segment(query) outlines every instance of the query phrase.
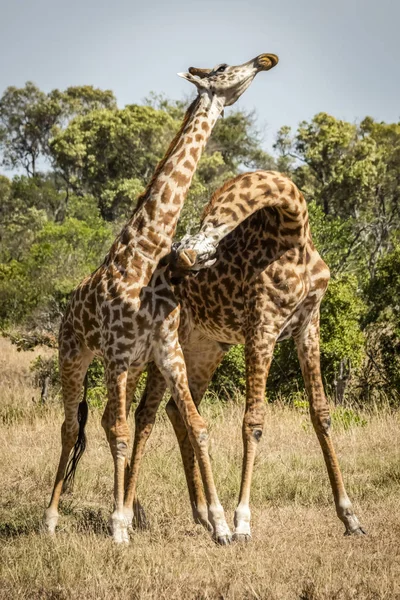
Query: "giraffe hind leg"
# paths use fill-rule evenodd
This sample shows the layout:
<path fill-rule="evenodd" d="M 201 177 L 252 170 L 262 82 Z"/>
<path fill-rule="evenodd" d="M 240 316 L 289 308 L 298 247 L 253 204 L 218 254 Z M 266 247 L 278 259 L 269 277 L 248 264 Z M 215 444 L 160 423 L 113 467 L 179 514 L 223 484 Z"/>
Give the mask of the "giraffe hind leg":
<path fill-rule="evenodd" d="M 241 484 L 238 504 L 235 511 L 234 520 L 235 528 L 233 537 L 235 541 L 246 542 L 251 539 L 251 526 L 250 493 L 255 459 L 258 445 L 263 433 L 265 414 L 265 387 L 277 336 L 262 322 L 255 321 L 254 329 L 248 332 L 245 349 L 246 355 L 246 404 L 242 427 L 243 453 Z"/>
<path fill-rule="evenodd" d="M 208 519 L 208 511 L 199 466 L 183 420 L 173 398 L 166 405 L 167 414 L 173 426 L 179 445 L 187 483 L 189 495 L 194 521 L 202 525 L 209 531 L 213 529 Z M 194 402 L 198 408 L 214 372 L 221 361 L 226 351 L 219 343 L 212 340 L 204 339 L 199 340 L 194 332 L 187 348 L 184 349 L 184 353 L 187 370 L 190 391 Z"/>
<path fill-rule="evenodd" d="M 135 412 L 135 432 L 130 465 L 125 491 L 124 505 L 125 511 L 133 516 L 138 528 L 143 529 L 147 528 L 147 522 L 144 511 L 138 500 L 136 492 L 140 468 L 145 449 L 146 444 L 153 428 L 158 407 L 164 395 L 166 384 L 164 379 L 154 364 L 149 364 L 148 369 L 148 377 L 145 389 L 139 404 Z"/>
<path fill-rule="evenodd" d="M 319 305 L 315 310 L 313 316 L 308 325 L 295 336 L 295 340 L 299 359 L 309 400 L 311 420 L 322 450 L 332 489 L 338 517 L 345 525 L 345 535 L 364 535 L 365 533 L 353 510 L 352 505 L 345 489 L 341 472 L 330 434 L 330 416 L 329 405 L 324 392 L 320 368 L 319 329 Z"/>
<path fill-rule="evenodd" d="M 61 494 L 63 490 L 67 467 L 69 462 L 68 473 L 68 478 L 71 484 L 78 461 L 82 454 L 85 446 L 84 429 L 87 415 L 86 406 L 86 398 L 80 403 L 82 387 L 88 367 L 94 355 L 88 351 L 83 351 L 78 344 L 72 358 L 65 359 L 60 353 L 60 370 L 65 417 L 61 429 L 62 449 L 50 503 L 44 514 L 44 528 L 49 533 L 54 533 L 59 518 L 58 507 Z M 76 452 L 69 458 L 76 443 Z"/>

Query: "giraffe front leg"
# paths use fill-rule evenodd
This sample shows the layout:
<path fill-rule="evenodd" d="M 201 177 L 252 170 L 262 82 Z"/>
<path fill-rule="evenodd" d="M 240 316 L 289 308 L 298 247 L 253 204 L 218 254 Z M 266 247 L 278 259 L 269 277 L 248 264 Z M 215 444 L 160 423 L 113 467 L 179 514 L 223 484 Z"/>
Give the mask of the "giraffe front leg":
<path fill-rule="evenodd" d="M 133 514 L 124 508 L 125 472 L 129 440 L 129 429 L 126 417 L 126 399 L 127 369 L 120 368 L 117 372 L 112 372 L 106 364 L 106 377 L 108 393 L 108 402 L 102 420 L 102 425 L 106 432 L 114 462 L 114 510 L 109 519 L 109 529 L 115 543 L 129 543 L 129 536 L 128 529 L 131 525 Z"/>
<path fill-rule="evenodd" d="M 276 336 L 263 332 L 262 324 L 249 336 L 246 342 L 246 405 L 242 429 L 242 434 L 244 451 L 243 460 L 241 486 L 238 505 L 235 511 L 234 522 L 234 541 L 249 541 L 251 537 L 251 513 L 249 504 L 251 485 L 254 463 L 258 445 L 263 432 L 265 413 L 265 386 L 275 344 Z"/>
<path fill-rule="evenodd" d="M 320 368 L 319 331 L 319 306 L 310 322 L 295 338 L 300 363 L 307 392 L 309 398 L 311 419 L 319 441 L 324 457 L 334 497 L 338 517 L 345 524 L 345 535 L 361 535 L 366 534 L 353 511 L 352 505 L 345 489 L 339 465 L 330 434 L 330 415 L 329 406 L 324 391 Z"/>
<path fill-rule="evenodd" d="M 140 367 L 132 367 L 129 369 L 127 381 L 126 402 L 126 418 L 128 419 L 132 402 L 134 400 L 134 396 L 138 381 L 144 369 L 144 365 Z M 139 529 L 144 530 L 148 528 L 148 524 L 145 511 L 136 495 L 133 501 L 133 508 L 135 527 Z M 131 469 L 130 468 L 130 462 L 127 456 L 125 463 L 125 478 L 124 476 L 125 494 L 127 488 Z M 133 534 L 133 525 L 129 525 L 129 532 Z"/>
<path fill-rule="evenodd" d="M 208 434 L 205 421 L 198 412 L 190 393 L 183 354 L 175 331 L 175 336 L 171 333 L 167 343 L 157 349 L 156 358 L 157 365 L 162 373 L 170 389 L 188 432 L 189 438 L 194 450 L 200 469 L 208 507 L 208 518 L 213 530 L 213 537 L 218 544 L 225 545 L 229 544 L 231 540 L 231 534 L 225 518 L 224 511 L 218 497 L 214 481 L 208 449 Z"/>

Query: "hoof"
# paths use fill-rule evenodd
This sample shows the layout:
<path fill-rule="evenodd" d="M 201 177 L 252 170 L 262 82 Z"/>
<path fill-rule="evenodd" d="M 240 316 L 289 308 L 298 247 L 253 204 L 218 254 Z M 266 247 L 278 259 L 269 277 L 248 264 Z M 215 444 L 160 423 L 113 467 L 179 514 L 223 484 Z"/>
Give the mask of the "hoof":
<path fill-rule="evenodd" d="M 48 510 L 46 510 L 43 517 L 42 524 L 42 530 L 45 534 L 53 536 L 55 532 L 59 517 L 58 513 L 53 512 Z"/>
<path fill-rule="evenodd" d="M 364 536 L 368 534 L 366 532 L 361 526 L 356 529 L 352 531 L 347 529 L 344 534 L 344 536 Z"/>
<path fill-rule="evenodd" d="M 234 542 L 245 543 L 249 543 L 251 540 L 251 536 L 250 534 L 234 533 L 233 536 L 233 540 Z"/>
<path fill-rule="evenodd" d="M 129 544 L 129 534 L 128 530 L 129 526 L 129 523 L 122 519 L 115 518 L 111 518 L 109 522 L 108 528 L 113 540 L 117 544 Z"/>
<path fill-rule="evenodd" d="M 114 531 L 112 536 L 113 540 L 116 544 L 121 545 L 119 544 L 125 545 L 129 544 L 129 537 L 128 528 L 124 529 L 119 529 Z"/>
<path fill-rule="evenodd" d="M 221 536 L 214 537 L 214 541 L 219 545 L 224 546 L 230 545 L 232 540 L 232 539 L 231 535 L 219 535 Z"/>

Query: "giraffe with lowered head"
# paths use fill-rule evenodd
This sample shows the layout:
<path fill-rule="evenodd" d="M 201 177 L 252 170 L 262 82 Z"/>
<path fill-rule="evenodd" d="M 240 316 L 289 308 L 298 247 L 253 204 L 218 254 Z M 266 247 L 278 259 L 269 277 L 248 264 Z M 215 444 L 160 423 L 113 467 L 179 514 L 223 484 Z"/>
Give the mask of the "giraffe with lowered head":
<path fill-rule="evenodd" d="M 223 544 L 230 541 L 230 532 L 215 488 L 208 451 L 206 426 L 196 409 L 189 391 L 184 360 L 178 337 L 179 305 L 173 293 L 159 295 L 167 287 L 167 266 L 157 269 L 160 261 L 170 253 L 172 240 L 181 209 L 203 149 L 222 110 L 236 101 L 248 87 L 258 72 L 272 68 L 279 61 L 274 54 L 263 54 L 240 66 L 219 65 L 212 70 L 191 69 L 181 75 L 197 87 L 198 95 L 187 111 L 182 125 L 141 197 L 132 216 L 116 239 L 100 267 L 80 284 L 73 293 L 62 322 L 59 337 L 59 358 L 65 418 L 62 428 L 62 450 L 51 500 L 43 519 L 48 532 L 54 533 L 59 518 L 58 505 L 66 474 L 71 477 L 84 447 L 85 401 L 79 402 L 87 369 L 94 356 L 101 356 L 104 362 L 108 400 L 102 421 L 114 461 L 114 510 L 110 518 L 110 529 L 115 542 L 129 542 L 128 532 L 133 516 L 133 499 L 125 489 L 125 472 L 129 439 L 127 412 L 130 394 L 146 364 L 152 360 L 161 371 L 174 397 L 194 447 L 202 475 L 208 506 L 208 514 L 215 539 Z M 193 252 L 186 255 L 193 259 Z"/>
<path fill-rule="evenodd" d="M 173 288 L 181 303 L 179 338 L 184 352 L 190 390 L 195 403 L 199 405 L 214 371 L 231 345 L 245 343 L 247 390 L 242 432 L 244 448 L 241 488 L 235 515 L 234 539 L 250 540 L 250 489 L 256 450 L 263 432 L 265 408 L 265 386 L 275 344 L 290 337 L 294 338 L 309 399 L 311 419 L 322 450 L 333 492 L 337 514 L 344 524 L 347 534 L 364 534 L 345 489 L 330 433 L 329 406 L 325 395 L 320 371 L 319 322 L 320 304 L 329 282 L 329 270 L 313 245 L 309 226 L 307 206 L 302 194 L 289 178 L 277 172 L 258 171 L 243 174 L 228 182 L 215 193 L 205 210 L 199 234 L 186 237 L 177 249 L 180 256 L 195 251 L 209 262 L 217 247 L 215 262 L 197 273 L 191 272 Z M 189 437 L 175 402 L 172 398 L 167 405 L 167 413 L 173 425 L 180 445 L 193 513 L 195 520 L 210 528 L 199 468 Z M 137 410 L 135 444 L 138 453 L 142 453 L 154 419 L 154 415 L 165 391 L 165 382 L 160 372 L 153 366 L 150 370 L 145 392 Z M 202 267 L 193 258 L 192 269 Z"/>

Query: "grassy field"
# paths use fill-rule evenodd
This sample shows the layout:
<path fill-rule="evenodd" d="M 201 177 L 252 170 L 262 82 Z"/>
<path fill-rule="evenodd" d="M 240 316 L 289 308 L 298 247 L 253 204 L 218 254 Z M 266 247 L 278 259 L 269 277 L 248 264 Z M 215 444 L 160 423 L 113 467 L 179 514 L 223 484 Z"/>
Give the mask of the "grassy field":
<path fill-rule="evenodd" d="M 334 418 L 334 437 L 350 496 L 369 536 L 362 538 L 343 538 L 343 527 L 336 516 L 321 453 L 306 412 L 300 408 L 268 407 L 266 431 L 257 460 L 252 497 L 253 517 L 252 521 L 253 539 L 249 545 L 234 544 L 226 548 L 217 547 L 202 528 L 193 524 L 178 450 L 171 427 L 161 411 L 144 461 L 139 491 L 150 525 L 149 531 L 134 533 L 129 547 L 116 547 L 106 535 L 106 522 L 112 506 L 112 460 L 100 423 L 100 411 L 92 411 L 88 423 L 88 450 L 78 469 L 74 492 L 64 497 L 58 534 L 53 540 L 39 533 L 42 512 L 49 499 L 60 448 L 61 407 L 55 402 L 44 408 L 38 404 L 39 391 L 32 387 L 28 364 L 39 352 L 19 354 L 6 340 L 0 340 L 0 465 L 0 599 L 64 599 L 277 599 L 400 599 L 400 419 L 397 413 L 364 414 L 359 421 L 346 415 Z M 236 404 L 225 406 L 209 403 L 203 410 L 210 425 L 214 471 L 221 500 L 231 523 L 239 487 L 241 456 L 241 418 L 243 407 Z"/>

